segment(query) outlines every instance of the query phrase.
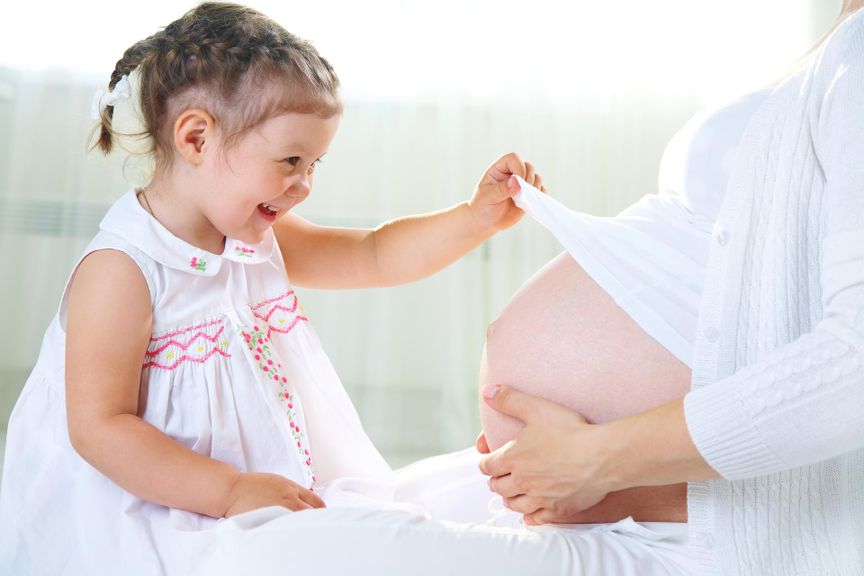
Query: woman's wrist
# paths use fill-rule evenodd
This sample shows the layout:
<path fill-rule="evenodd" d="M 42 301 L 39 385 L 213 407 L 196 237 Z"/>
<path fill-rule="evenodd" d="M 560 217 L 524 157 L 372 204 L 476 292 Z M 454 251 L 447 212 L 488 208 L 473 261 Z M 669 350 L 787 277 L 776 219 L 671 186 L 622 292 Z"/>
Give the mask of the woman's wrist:
<path fill-rule="evenodd" d="M 632 442 L 633 424 L 628 418 L 595 425 L 595 430 L 598 436 L 597 443 L 603 447 L 604 460 L 602 466 L 602 472 L 598 475 L 606 481 L 605 492 L 614 492 L 634 487 L 639 475 L 639 466 L 636 461 L 638 457 L 638 447 Z"/>
<path fill-rule="evenodd" d="M 656 486 L 720 478 L 701 455 L 690 437 L 685 420 L 682 400 L 676 400 L 642 413 L 618 420 L 602 424 L 608 448 L 608 478 L 615 491 L 638 486 Z"/>

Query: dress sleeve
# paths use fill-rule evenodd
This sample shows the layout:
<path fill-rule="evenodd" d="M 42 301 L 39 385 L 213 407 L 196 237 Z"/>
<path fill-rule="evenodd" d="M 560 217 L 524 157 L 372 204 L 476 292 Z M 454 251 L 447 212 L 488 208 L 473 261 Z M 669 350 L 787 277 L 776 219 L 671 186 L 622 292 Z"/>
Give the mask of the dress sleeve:
<path fill-rule="evenodd" d="M 768 354 L 763 360 L 711 385 L 691 391 L 685 398 L 685 413 L 688 429 L 699 451 L 719 474 L 732 481 L 801 467 L 864 447 L 864 18 L 855 18 L 816 64 L 813 89 L 822 95 L 812 108 L 811 121 L 814 151 L 826 181 L 821 242 L 820 278 L 824 318 L 810 332 Z"/>

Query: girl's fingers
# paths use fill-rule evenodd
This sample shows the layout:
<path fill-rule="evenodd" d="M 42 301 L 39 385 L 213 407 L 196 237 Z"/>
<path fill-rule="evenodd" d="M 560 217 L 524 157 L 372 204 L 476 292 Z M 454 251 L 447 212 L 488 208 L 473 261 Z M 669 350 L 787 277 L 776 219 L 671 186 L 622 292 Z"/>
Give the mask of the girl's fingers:
<path fill-rule="evenodd" d="M 534 182 L 535 182 L 535 169 L 533 165 L 529 162 L 525 162 L 526 173 L 524 178 L 526 182 L 532 185 L 536 186 Z"/>
<path fill-rule="evenodd" d="M 487 204 L 495 204 L 502 202 L 515 195 L 521 189 L 515 178 L 511 175 L 504 181 L 498 182 L 493 185 L 482 203 Z"/>
<path fill-rule="evenodd" d="M 516 153 L 510 153 L 499 158 L 487 172 L 487 175 L 491 177 L 495 182 L 504 182 L 511 174 L 515 174 L 524 177 L 525 173 L 525 165 Z"/>
<path fill-rule="evenodd" d="M 299 493 L 299 498 L 310 505 L 310 507 L 319 508 L 325 508 L 326 506 L 325 502 L 316 494 L 314 492 L 307 490 L 301 490 Z"/>

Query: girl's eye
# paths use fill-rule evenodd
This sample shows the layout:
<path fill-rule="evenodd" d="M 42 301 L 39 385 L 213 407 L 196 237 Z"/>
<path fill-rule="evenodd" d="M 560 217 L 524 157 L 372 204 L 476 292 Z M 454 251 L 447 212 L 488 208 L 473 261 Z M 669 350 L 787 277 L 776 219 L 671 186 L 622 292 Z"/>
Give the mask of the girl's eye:
<path fill-rule="evenodd" d="M 284 159 L 284 163 L 285 162 L 291 166 L 294 167 L 300 162 L 300 157 L 299 157 L 293 156 L 295 157 L 291 157 Z"/>
<path fill-rule="evenodd" d="M 317 165 L 320 164 L 321 160 L 320 158 L 311 163 L 307 171 L 310 174 L 314 172 Z"/>

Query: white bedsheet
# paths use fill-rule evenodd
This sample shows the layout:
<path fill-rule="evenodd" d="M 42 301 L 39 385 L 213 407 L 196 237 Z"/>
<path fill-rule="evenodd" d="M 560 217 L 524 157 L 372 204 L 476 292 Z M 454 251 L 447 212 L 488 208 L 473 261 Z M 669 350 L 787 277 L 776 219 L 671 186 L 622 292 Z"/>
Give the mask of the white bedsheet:
<path fill-rule="evenodd" d="M 687 524 L 661 523 L 637 523 L 628 518 L 615 524 L 519 527 L 518 515 L 508 511 L 498 515 L 490 512 L 489 503 L 493 496 L 476 465 L 479 455 L 472 449 L 427 459 L 397 471 L 396 503 L 392 505 L 364 505 L 356 500 L 346 505 L 295 513 L 274 507 L 251 512 L 221 522 L 212 532 L 211 541 L 195 574 L 212 576 L 240 574 L 272 575 L 297 574 L 373 576 L 390 575 L 408 576 L 549 575 L 681 576 L 692 573 L 687 551 Z"/>

